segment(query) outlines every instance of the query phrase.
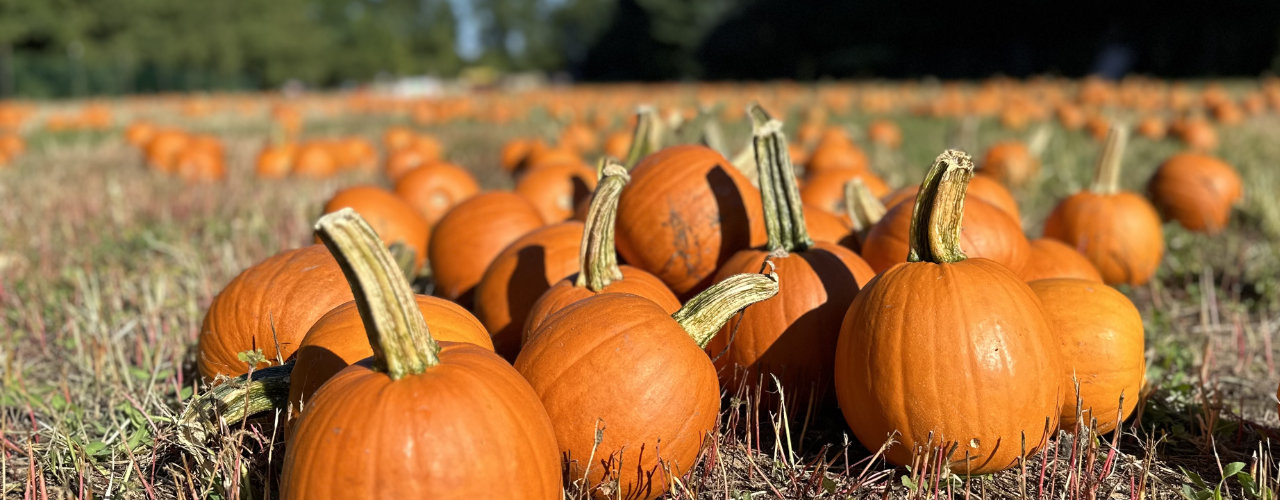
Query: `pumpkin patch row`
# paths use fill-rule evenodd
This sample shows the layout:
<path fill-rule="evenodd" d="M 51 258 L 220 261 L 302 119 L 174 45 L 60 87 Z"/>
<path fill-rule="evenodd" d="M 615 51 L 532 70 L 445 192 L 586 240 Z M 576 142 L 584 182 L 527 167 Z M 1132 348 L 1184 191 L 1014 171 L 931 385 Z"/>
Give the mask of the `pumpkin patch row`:
<path fill-rule="evenodd" d="M 751 140 L 743 149 L 725 149 L 714 128 L 724 111 L 671 120 L 650 107 L 636 115 L 632 131 L 599 140 L 598 128 L 573 119 L 552 139 L 511 140 L 501 151 L 501 166 L 515 178 L 515 191 L 482 191 L 467 169 L 444 161 L 440 143 L 411 129 L 393 126 L 383 135 L 384 171 L 394 188 L 366 185 L 343 188 L 329 200 L 316 227 L 319 244 L 284 252 L 244 270 L 212 302 L 199 335 L 199 370 L 214 387 L 191 411 L 204 411 L 211 400 L 241 416 L 271 409 L 285 411 L 287 450 L 280 486 L 286 498 L 341 498 L 390 496 L 560 498 L 565 477 L 602 498 L 656 498 L 695 466 L 699 451 L 716 432 L 722 396 L 743 384 L 776 379 L 788 406 L 810 400 L 836 406 L 857 438 L 870 450 L 894 439 L 884 458 L 904 466 L 920 453 L 941 454 L 956 474 L 985 474 L 1014 467 L 1060 431 L 1110 433 L 1133 412 L 1145 377 L 1143 326 L 1138 310 L 1115 286 L 1150 282 L 1163 256 L 1163 219 L 1209 234 L 1225 227 L 1242 190 L 1232 167 L 1202 152 L 1169 157 L 1140 194 L 1122 189 L 1118 180 L 1129 130 L 1109 123 L 1092 186 L 1060 201 L 1045 222 L 1044 238 L 1028 239 L 1012 190 L 1037 177 L 1043 140 L 997 143 L 976 167 L 968 153 L 948 149 L 936 158 L 920 184 L 894 189 L 873 170 L 866 150 L 893 149 L 910 139 L 889 119 L 870 124 L 863 145 L 818 112 L 807 115 L 792 143 L 780 122 L 755 104 L 738 116 L 751 122 Z M 1053 95 L 1049 84 L 995 99 L 943 92 L 918 111 L 946 116 L 966 110 L 1000 116 L 1009 125 L 1050 113 L 1018 95 Z M 1122 105 L 1153 111 L 1165 106 L 1129 89 L 1085 82 L 1073 102 Z M 139 142 L 156 163 L 198 139 L 187 135 L 181 145 L 154 145 L 167 130 Z M 905 96 L 864 94 L 863 107 L 912 107 Z M 301 152 L 263 149 L 288 166 L 269 169 L 297 175 Z M 283 387 L 288 400 L 243 397 Z M 376 151 L 370 156 L 350 154 L 352 167 L 366 168 Z M 605 156 L 593 169 L 584 158 L 597 152 Z M 336 140 L 323 147 L 337 158 Z M 457 467 L 468 460 L 493 466 Z"/>

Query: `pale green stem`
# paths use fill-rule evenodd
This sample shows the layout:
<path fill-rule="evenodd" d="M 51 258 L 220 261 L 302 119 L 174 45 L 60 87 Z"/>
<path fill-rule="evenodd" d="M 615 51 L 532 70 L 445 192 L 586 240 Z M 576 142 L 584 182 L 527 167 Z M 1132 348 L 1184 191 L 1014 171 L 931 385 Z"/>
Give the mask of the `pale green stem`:
<path fill-rule="evenodd" d="M 772 262 L 769 262 L 769 272 L 765 274 L 739 274 L 731 276 L 708 288 L 691 299 L 679 310 L 671 315 L 700 347 L 705 347 L 726 322 L 745 307 L 772 297 L 778 292 L 778 276 L 773 270 Z"/>
<path fill-rule="evenodd" d="M 975 169 L 969 154 L 956 150 L 946 150 L 935 159 L 922 183 L 913 208 L 909 238 L 910 245 L 909 262 L 953 263 L 967 259 L 960 246 L 965 194 Z"/>
<path fill-rule="evenodd" d="M 618 266 L 615 242 L 615 233 L 618 201 L 623 188 L 630 179 L 625 167 L 615 162 L 610 161 L 601 169 L 602 175 L 589 206 L 580 251 L 580 269 L 574 286 L 587 288 L 598 293 L 614 281 L 622 279 L 622 273 Z"/>

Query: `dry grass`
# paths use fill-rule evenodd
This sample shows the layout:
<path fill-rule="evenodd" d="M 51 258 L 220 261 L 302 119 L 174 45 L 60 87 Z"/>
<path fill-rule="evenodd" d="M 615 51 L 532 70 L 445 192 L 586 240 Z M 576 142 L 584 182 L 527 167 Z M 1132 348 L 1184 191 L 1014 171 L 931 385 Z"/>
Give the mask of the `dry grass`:
<path fill-rule="evenodd" d="M 283 451 L 270 417 L 226 429 L 199 450 L 180 447 L 174 419 L 199 387 L 192 353 L 203 312 L 213 295 L 241 269 L 282 249 L 310 241 L 309 226 L 324 199 L 339 186 L 382 180 L 357 174 L 327 181 L 259 182 L 251 176 L 251 161 L 267 129 L 264 121 L 218 117 L 189 127 L 215 131 L 227 139 L 232 176 L 224 186 L 185 186 L 147 171 L 117 132 L 90 134 L 29 134 L 30 149 L 12 169 L 0 170 L 0 352 L 0 491 L 9 498 L 272 498 Z M 1169 254 L 1155 284 L 1126 291 L 1141 309 L 1147 327 L 1148 385 L 1137 414 L 1116 436 L 1062 435 L 1021 467 L 995 475 L 965 479 L 939 468 L 939 454 L 922 454 L 913 468 L 889 468 L 876 450 L 865 450 L 853 439 L 836 411 L 810 401 L 788 420 L 770 413 L 758 404 L 773 385 L 761 382 L 725 398 L 721 430 L 704 450 L 694 470 L 676 483 L 674 498 L 1040 498 L 1175 497 L 1219 494 L 1237 498 L 1274 498 L 1280 479 L 1271 443 L 1277 429 L 1273 338 L 1280 322 L 1280 204 L 1270 190 L 1280 187 L 1280 173 L 1271 162 L 1280 157 L 1280 120 L 1262 118 L 1223 132 L 1222 155 L 1245 175 L 1248 198 L 1224 236 L 1208 239 L 1167 226 Z M 1080 134 L 1058 131 L 1049 149 L 1045 181 L 1018 193 L 1029 234 L 1039 234 L 1039 223 L 1058 198 L 1086 184 L 1098 145 Z M 429 130 L 452 146 L 451 158 L 474 169 L 489 187 L 507 183 L 496 170 L 498 144 L 536 129 L 532 123 L 501 131 L 477 123 Z M 878 166 L 890 181 L 914 180 L 946 141 L 953 124 L 902 116 L 907 149 L 875 154 Z M 1136 140 L 1129 149 L 1124 185 L 1136 189 L 1175 144 Z M 358 117 L 312 124 L 313 133 L 358 132 L 373 138 L 392 118 Z M 983 122 L 976 139 L 982 146 L 1012 134 Z M 742 127 L 727 127 L 731 138 L 745 137 Z M 584 488 L 576 484 L 567 495 L 578 498 Z"/>

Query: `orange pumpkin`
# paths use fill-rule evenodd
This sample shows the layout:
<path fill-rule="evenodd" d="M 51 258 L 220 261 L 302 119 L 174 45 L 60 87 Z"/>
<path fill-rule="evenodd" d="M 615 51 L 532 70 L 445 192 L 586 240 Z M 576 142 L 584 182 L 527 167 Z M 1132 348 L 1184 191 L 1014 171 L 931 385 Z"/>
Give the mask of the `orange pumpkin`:
<path fill-rule="evenodd" d="M 255 172 L 258 177 L 264 179 L 278 179 L 286 177 L 291 171 L 296 148 L 291 142 L 277 145 L 267 145 L 260 152 L 255 162 Z"/>
<path fill-rule="evenodd" d="M 1019 274 L 1024 280 L 1029 282 L 1043 279 L 1062 278 L 1082 279 L 1101 283 L 1104 279 L 1089 260 L 1077 250 L 1057 240 L 1046 238 L 1040 238 L 1030 241 L 1030 253 L 1026 264 Z"/>
<path fill-rule="evenodd" d="M 977 174 L 988 176 L 1014 186 L 1020 186 L 1035 178 L 1039 174 L 1040 161 L 1021 141 L 1005 141 L 992 146 L 987 150 Z"/>
<path fill-rule="evenodd" d="M 1175 220 L 1186 229 L 1215 235 L 1227 226 L 1232 207 L 1243 198 L 1242 180 L 1233 168 L 1218 158 L 1200 153 L 1188 152 L 1173 155 L 1162 163 L 1148 183 L 1147 190 L 1152 201 L 1166 220 Z"/>
<path fill-rule="evenodd" d="M 847 183 L 855 178 L 859 178 L 875 196 L 883 196 L 889 193 L 888 185 L 876 175 L 868 171 L 850 170 L 835 170 L 820 173 L 809 177 L 800 191 L 801 197 L 805 204 L 817 207 L 827 212 L 847 219 L 844 196 Z"/>
<path fill-rule="evenodd" d="M 292 173 L 297 176 L 316 179 L 329 177 L 335 174 L 338 169 L 337 161 L 328 147 L 321 143 L 311 142 L 299 146 L 294 159 Z"/>
<path fill-rule="evenodd" d="M 967 196 L 987 203 L 999 209 L 1007 214 L 1016 222 L 1021 223 L 1020 211 L 1016 200 L 1010 191 L 998 181 L 986 176 L 976 176 L 968 185 Z M 919 188 L 918 186 L 906 186 L 891 193 L 884 198 L 884 205 L 891 209 L 904 201 L 912 201 L 916 198 Z"/>
<path fill-rule="evenodd" d="M 515 192 L 529 200 L 539 211 L 544 221 L 552 223 L 568 220 L 574 215 L 575 207 L 589 198 L 596 185 L 597 171 L 578 162 L 566 162 L 547 165 L 527 171 L 516 184 Z"/>
<path fill-rule="evenodd" d="M 435 341 L 415 303 L 408 282 L 400 276 L 390 255 L 380 247 L 377 235 L 350 210 L 323 217 L 318 224 L 319 235 L 343 263 L 363 322 L 362 330 L 374 347 L 374 357 L 343 369 L 315 392 L 304 412 L 292 428 L 280 480 L 282 498 L 333 499 L 416 498 L 470 498 L 557 499 L 563 494 L 555 434 L 548 416 L 527 382 L 496 354 L 473 344 Z M 458 467 L 468 460 L 493 461 L 487 467 Z"/>
<path fill-rule="evenodd" d="M 984 474 L 1011 468 L 1046 444 L 1057 425 L 1063 397 L 1055 334 L 1034 292 L 1004 265 L 982 258 L 967 258 L 961 250 L 961 226 L 972 198 L 966 199 L 964 190 L 974 171 L 970 157 L 956 150 L 942 153 L 926 175 L 911 223 L 910 262 L 898 264 L 880 274 L 859 292 L 845 316 L 835 353 L 835 389 L 845 420 L 865 447 L 876 450 L 892 437 L 897 442 L 885 450 L 885 459 L 897 465 L 910 465 L 917 454 L 938 460 L 956 474 Z"/>
<path fill-rule="evenodd" d="M 433 278 L 436 282 L 435 295 L 454 301 L 467 308 L 472 304 L 472 293 L 490 264 L 506 246 L 527 233 L 544 225 L 537 209 L 523 197 L 510 192 L 487 192 L 472 197 L 449 210 L 433 229 L 435 237 L 428 249 Z"/>
<path fill-rule="evenodd" d="M 403 245 L 413 252 L 413 270 L 421 269 L 426 258 L 430 232 L 429 226 L 412 206 L 391 192 L 377 186 L 356 186 L 340 190 L 334 194 L 324 206 L 323 213 L 332 213 L 344 208 L 352 208 L 371 224 L 387 246 L 398 244 Z"/>
<path fill-rule="evenodd" d="M 423 218 L 429 227 L 433 227 L 451 208 L 477 194 L 480 190 L 479 184 L 469 171 L 451 163 L 443 162 L 435 162 L 412 169 L 395 182 L 394 193 L 410 204 Z"/>

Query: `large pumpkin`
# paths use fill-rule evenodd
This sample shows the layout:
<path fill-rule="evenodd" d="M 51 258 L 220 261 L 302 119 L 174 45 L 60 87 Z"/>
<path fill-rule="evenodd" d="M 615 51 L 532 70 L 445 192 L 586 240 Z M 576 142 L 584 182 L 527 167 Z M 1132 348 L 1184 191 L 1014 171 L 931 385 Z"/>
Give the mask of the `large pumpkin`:
<path fill-rule="evenodd" d="M 974 168 L 967 154 L 947 150 L 930 167 L 916 204 L 911 229 L 910 262 L 899 264 L 877 276 L 855 298 L 844 319 L 835 356 L 835 387 L 841 410 L 854 433 L 867 449 L 879 449 L 889 438 L 897 442 L 885 451 L 886 460 L 897 465 L 909 465 L 918 453 L 935 461 L 940 455 L 952 472 L 963 474 L 985 474 L 1009 468 L 1044 445 L 1056 429 L 1063 396 L 1054 332 L 1035 293 L 1002 264 L 981 258 L 967 258 L 960 249 L 960 229 L 966 203 L 964 191 Z"/>
<path fill-rule="evenodd" d="M 688 298 L 710 284 L 716 269 L 738 250 L 763 244 L 765 237 L 758 191 L 721 154 L 702 146 L 683 145 L 669 147 L 645 157 L 631 172 L 632 179 L 623 192 L 619 203 L 616 235 L 618 251 L 628 263 L 658 276 L 679 297 Z"/>
<path fill-rule="evenodd" d="M 207 381 L 219 375 L 236 376 L 246 373 L 249 367 L 237 354 L 259 348 L 269 362 L 291 358 L 306 333 L 316 321 L 334 307 L 353 299 L 338 264 L 321 244 L 285 251 L 244 270 L 216 295 L 204 318 L 198 341 L 197 367 Z"/>
<path fill-rule="evenodd" d="M 736 274 L 758 272 L 771 264 L 781 278 L 777 296 L 746 309 L 740 317 L 727 323 L 707 346 L 707 351 L 716 361 L 723 389 L 734 394 L 742 383 L 753 384 L 770 374 L 778 376 L 785 396 L 792 405 L 824 400 L 829 393 L 833 358 L 819 354 L 834 349 L 844 314 L 860 287 L 875 276 L 871 268 L 853 251 L 833 243 L 812 241 L 809 237 L 793 170 L 779 121 L 754 122 L 754 146 L 759 175 L 768 241 L 764 247 L 739 251 L 717 271 L 717 281 Z"/>
<path fill-rule="evenodd" d="M 1138 285 L 1147 283 L 1154 274 L 1162 258 L 1164 245 L 1160 218 L 1154 207 L 1142 196 L 1118 188 L 1118 179 L 1126 134 L 1125 129 L 1113 128 L 1099 161 L 1093 186 L 1061 201 L 1050 214 L 1045 223 L 1044 236 L 1062 241 L 1077 249 L 1091 261 L 1108 284 L 1124 283 Z"/>
<path fill-rule="evenodd" d="M 680 476 L 691 469 L 702 445 L 715 428 L 720 406 L 720 393 L 714 367 L 701 349 L 709 337 L 735 312 L 776 292 L 776 281 L 763 275 L 750 275 L 709 288 L 673 316 L 652 301 L 632 294 L 606 293 L 583 299 L 550 316 L 532 335 L 514 364 L 539 396 L 552 419 L 561 453 L 568 459 L 570 481 L 583 480 L 595 498 L 651 499 L 666 493 L 671 475 Z"/>
<path fill-rule="evenodd" d="M 1088 428 L 1091 421 L 1096 421 L 1095 433 L 1108 433 L 1132 414 L 1140 398 L 1145 372 L 1144 330 L 1141 315 L 1127 297 L 1114 289 L 1099 282 L 1074 279 L 1048 279 L 1030 282 L 1030 287 L 1040 299 L 1049 322 L 1054 326 L 1063 370 L 1061 377 L 1066 396 L 1061 409 L 1060 428 L 1073 433 L 1079 422 Z"/>
<path fill-rule="evenodd" d="M 433 279 L 436 283 L 435 295 L 457 302 L 465 307 L 471 307 L 473 290 L 494 258 L 509 244 L 529 232 L 544 225 L 537 210 L 524 198 L 511 192 L 495 192 L 480 193 L 459 204 L 445 214 L 433 229 L 435 237 L 428 250 Z"/>
<path fill-rule="evenodd" d="M 1147 188 L 1150 198 L 1166 220 L 1175 220 L 1189 230 L 1213 234 L 1217 233 L 1226 227 L 1232 207 L 1243 197 L 1242 180 L 1233 168 L 1218 158 L 1200 153 L 1187 152 L 1173 155 L 1162 163 L 1149 182 Z"/>
<path fill-rule="evenodd" d="M 495 353 L 468 343 L 436 342 L 414 302 L 412 291 L 369 226 L 349 209 L 323 217 L 317 226 L 321 237 L 344 264 L 374 356 L 339 372 L 315 393 L 303 415 L 292 428 L 280 481 L 281 497 L 298 499 L 471 498 L 558 499 L 562 496 L 560 461 L 551 422 L 527 382 Z"/>

